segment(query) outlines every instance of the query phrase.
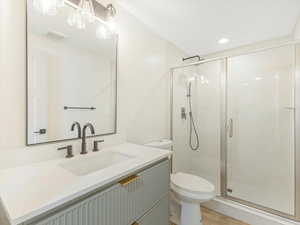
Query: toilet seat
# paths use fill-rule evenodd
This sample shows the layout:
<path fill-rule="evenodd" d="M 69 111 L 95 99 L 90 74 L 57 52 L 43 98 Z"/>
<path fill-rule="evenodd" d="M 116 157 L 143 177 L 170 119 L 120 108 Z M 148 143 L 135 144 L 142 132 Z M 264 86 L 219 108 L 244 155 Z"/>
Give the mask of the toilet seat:
<path fill-rule="evenodd" d="M 176 193 L 174 194 L 179 195 L 186 200 L 193 201 L 197 201 L 201 202 L 206 200 L 211 199 L 215 196 L 215 189 L 213 184 L 212 184 L 208 181 L 200 177 L 194 175 L 178 172 L 180 173 L 172 174 L 171 177 L 171 189 Z"/>
<path fill-rule="evenodd" d="M 191 192 L 195 194 L 210 193 L 214 193 L 215 189 L 213 184 L 212 184 L 206 180 L 200 177 L 193 175 L 180 172 L 179 173 L 173 174 L 171 176 L 171 183 L 178 188 L 183 190 L 186 191 Z"/>

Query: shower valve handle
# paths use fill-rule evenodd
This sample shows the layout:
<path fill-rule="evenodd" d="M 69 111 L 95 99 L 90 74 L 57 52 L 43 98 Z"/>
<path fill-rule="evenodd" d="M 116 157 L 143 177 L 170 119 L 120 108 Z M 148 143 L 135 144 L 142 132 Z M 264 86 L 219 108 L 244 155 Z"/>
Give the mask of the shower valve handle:
<path fill-rule="evenodd" d="M 187 120 L 186 119 L 187 115 L 186 117 L 186 111 L 185 107 L 182 107 L 181 110 L 181 119 Z"/>
<path fill-rule="evenodd" d="M 229 137 L 232 138 L 233 136 L 233 121 L 232 117 L 229 121 Z"/>

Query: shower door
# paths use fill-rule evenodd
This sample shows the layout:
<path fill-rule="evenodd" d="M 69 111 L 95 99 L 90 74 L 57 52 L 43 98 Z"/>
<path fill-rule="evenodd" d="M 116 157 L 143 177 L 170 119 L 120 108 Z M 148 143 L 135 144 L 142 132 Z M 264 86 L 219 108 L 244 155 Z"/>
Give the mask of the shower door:
<path fill-rule="evenodd" d="M 222 59 L 178 68 L 172 71 L 172 110 L 171 124 L 173 144 L 173 172 L 184 172 L 196 175 L 206 179 L 215 185 L 218 196 L 220 193 L 220 125 L 221 84 L 221 80 L 224 75 L 225 60 Z M 199 139 L 199 148 L 195 151 L 191 149 L 188 136 L 192 135 L 192 143 L 195 144 L 196 140 L 195 133 L 192 133 L 190 129 L 191 123 L 189 113 L 190 108 L 189 103 L 190 98 L 192 106 L 192 111 L 195 125 Z M 191 88 L 190 93 L 188 88 L 191 81 Z M 188 93 L 190 94 L 188 99 Z"/>
<path fill-rule="evenodd" d="M 295 51 L 294 46 L 285 46 L 250 54 L 228 58 L 227 65 L 227 131 L 226 186 L 225 195 L 229 198 L 252 206 L 290 215 L 294 215 L 295 211 L 295 142 L 294 138 L 295 106 L 294 98 L 295 76 Z"/>

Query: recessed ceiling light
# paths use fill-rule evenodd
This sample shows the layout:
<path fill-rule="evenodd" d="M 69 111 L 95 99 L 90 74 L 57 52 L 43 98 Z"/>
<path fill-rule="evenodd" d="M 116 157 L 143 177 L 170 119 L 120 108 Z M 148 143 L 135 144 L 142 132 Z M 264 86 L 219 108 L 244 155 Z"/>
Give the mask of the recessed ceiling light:
<path fill-rule="evenodd" d="M 218 43 L 221 44 L 225 44 L 229 42 L 229 39 L 227 38 L 222 38 L 218 40 Z"/>

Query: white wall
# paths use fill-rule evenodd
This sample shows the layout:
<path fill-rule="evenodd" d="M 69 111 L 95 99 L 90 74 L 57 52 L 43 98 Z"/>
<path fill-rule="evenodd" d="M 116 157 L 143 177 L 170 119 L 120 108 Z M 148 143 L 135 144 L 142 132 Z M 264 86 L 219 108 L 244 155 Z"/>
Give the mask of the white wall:
<path fill-rule="evenodd" d="M 0 135 L 0 149 L 13 148 L 24 146 L 25 140 L 25 62 L 25 1 L 0 1 L 0 7 L 1 22 L 0 29 L 0 50 L 0 64 L 1 62 L 0 72 L 1 76 L 0 81 L 0 100 L 1 104 L 0 113 L 0 122 L 1 126 Z"/>
<path fill-rule="evenodd" d="M 120 126 L 121 132 L 127 133 L 128 140 L 137 143 L 144 143 L 151 140 L 164 137 L 169 137 L 169 67 L 180 63 L 183 53 L 168 42 L 164 41 L 158 36 L 152 33 L 149 29 L 139 22 L 133 17 L 127 15 L 125 11 L 117 6 L 118 14 L 117 22 L 119 29 L 120 37 L 119 48 L 120 90 L 120 111 L 121 117 Z"/>
<path fill-rule="evenodd" d="M 168 42 L 162 39 L 150 30 L 140 22 L 117 5 L 116 7 L 118 11 L 117 20 L 120 38 L 119 43 L 119 97 L 118 120 L 118 136 L 127 137 L 130 142 L 143 143 L 153 139 L 164 137 L 168 137 L 169 133 L 169 77 L 168 72 L 170 65 L 174 65 L 179 64 L 184 53 Z M 25 72 L 26 66 L 25 43 L 25 0 L 0 0 L 0 72 L 0 100 L 1 104 L 0 111 L 0 150 L 16 149 L 25 147 L 25 117 L 26 97 Z"/>
<path fill-rule="evenodd" d="M 300 39 L 300 17 L 299 17 L 294 29 L 294 34 L 293 35 L 295 39 Z"/>

